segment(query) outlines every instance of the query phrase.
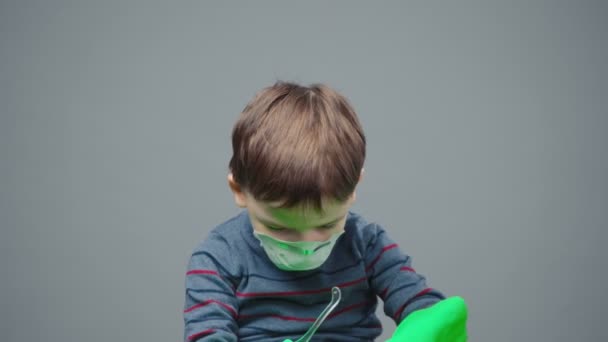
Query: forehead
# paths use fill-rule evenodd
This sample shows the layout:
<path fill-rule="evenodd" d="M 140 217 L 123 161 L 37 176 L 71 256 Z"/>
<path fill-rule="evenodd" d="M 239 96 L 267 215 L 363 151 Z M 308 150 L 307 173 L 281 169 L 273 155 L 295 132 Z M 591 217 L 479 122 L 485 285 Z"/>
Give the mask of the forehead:
<path fill-rule="evenodd" d="M 293 228 L 318 226 L 326 224 L 343 217 L 348 209 L 346 205 L 342 203 L 325 201 L 323 204 L 324 213 L 310 207 L 279 208 L 280 202 L 264 202 L 256 201 L 257 213 L 260 218 L 269 223 L 289 228 Z"/>

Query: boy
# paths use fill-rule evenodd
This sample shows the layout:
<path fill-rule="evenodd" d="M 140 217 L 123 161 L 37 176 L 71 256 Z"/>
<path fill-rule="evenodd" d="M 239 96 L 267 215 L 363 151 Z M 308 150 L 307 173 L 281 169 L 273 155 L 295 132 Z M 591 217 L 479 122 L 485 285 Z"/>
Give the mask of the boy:
<path fill-rule="evenodd" d="M 340 287 L 342 294 L 341 302 L 313 336 L 312 341 L 372 341 L 382 333 L 382 327 L 375 313 L 378 296 L 384 301 L 384 312 L 398 324 L 412 312 L 432 305 L 446 297 L 441 292 L 427 286 L 425 278 L 412 268 L 411 261 L 378 224 L 366 222 L 364 218 L 349 210 L 356 198 L 355 187 L 362 178 L 367 141 L 355 112 L 345 97 L 323 84 L 314 84 L 308 87 L 286 82 L 279 82 L 259 92 L 244 109 L 232 132 L 233 155 L 229 164 L 228 183 L 237 205 L 245 210 L 214 228 L 191 256 L 186 277 L 185 328 L 185 341 L 271 341 L 296 340 L 305 333 L 330 300 L 332 286 Z"/>

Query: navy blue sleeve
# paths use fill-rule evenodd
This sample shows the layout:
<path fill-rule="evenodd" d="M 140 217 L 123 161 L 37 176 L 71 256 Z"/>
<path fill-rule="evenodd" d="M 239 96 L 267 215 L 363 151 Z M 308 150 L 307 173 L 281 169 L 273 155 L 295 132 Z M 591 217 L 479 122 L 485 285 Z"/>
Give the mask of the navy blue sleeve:
<path fill-rule="evenodd" d="M 370 224 L 365 229 L 364 238 L 367 243 L 365 254 L 366 270 L 372 286 L 377 295 L 384 301 L 384 312 L 398 324 L 413 311 L 427 307 L 445 298 L 441 292 L 428 286 L 425 277 L 414 270 L 410 256 L 403 253 L 395 241 L 388 237 L 386 231 L 377 224 Z"/>
<path fill-rule="evenodd" d="M 224 238 L 216 234 L 211 233 L 209 237 L 194 251 L 189 261 L 186 275 L 185 288 L 185 298 L 184 317 L 185 327 L 184 338 L 186 342 L 218 341 L 237 342 L 238 327 L 236 321 L 238 314 L 238 304 L 235 292 L 238 269 L 229 245 Z"/>

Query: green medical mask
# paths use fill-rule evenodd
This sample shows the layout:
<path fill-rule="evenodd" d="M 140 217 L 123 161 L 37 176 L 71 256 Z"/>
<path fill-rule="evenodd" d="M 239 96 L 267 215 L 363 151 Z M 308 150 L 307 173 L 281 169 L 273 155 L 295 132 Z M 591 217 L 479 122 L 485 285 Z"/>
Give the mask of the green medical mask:
<path fill-rule="evenodd" d="M 272 262 L 280 269 L 288 271 L 299 271 L 315 269 L 321 266 L 328 258 L 337 240 L 345 231 L 333 234 L 329 240 L 323 241 L 301 241 L 293 242 L 276 239 L 268 235 L 254 231 L 254 236 L 260 241 L 261 245 Z"/>

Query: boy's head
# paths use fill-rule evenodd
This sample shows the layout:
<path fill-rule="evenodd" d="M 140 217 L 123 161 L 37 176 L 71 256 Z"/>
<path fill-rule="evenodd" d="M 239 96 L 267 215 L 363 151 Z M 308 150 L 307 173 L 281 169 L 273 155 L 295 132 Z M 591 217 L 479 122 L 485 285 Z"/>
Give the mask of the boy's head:
<path fill-rule="evenodd" d="M 238 206 L 248 209 L 254 229 L 285 240 L 324 240 L 337 230 L 342 230 L 348 209 L 355 198 L 355 189 L 362 175 L 366 146 L 365 136 L 355 112 L 344 96 L 322 84 L 314 84 L 307 87 L 287 82 L 278 82 L 271 86 L 263 89 L 246 105 L 232 132 L 233 155 L 229 164 L 228 182 Z M 281 230 L 271 228 L 289 228 Z"/>

